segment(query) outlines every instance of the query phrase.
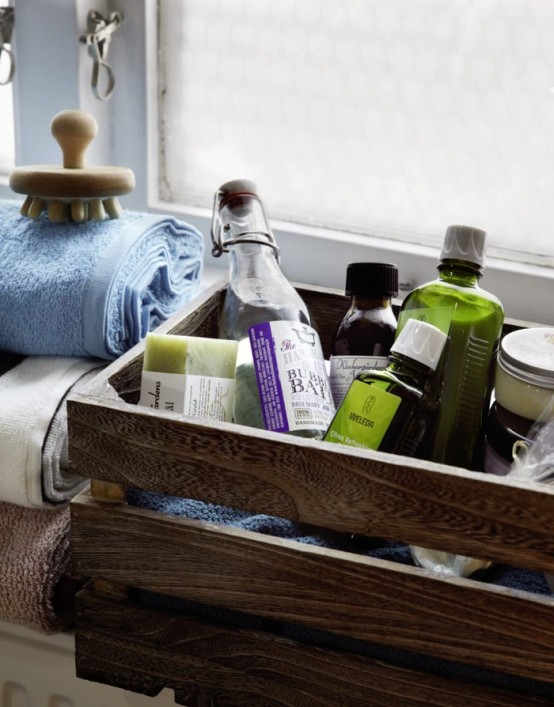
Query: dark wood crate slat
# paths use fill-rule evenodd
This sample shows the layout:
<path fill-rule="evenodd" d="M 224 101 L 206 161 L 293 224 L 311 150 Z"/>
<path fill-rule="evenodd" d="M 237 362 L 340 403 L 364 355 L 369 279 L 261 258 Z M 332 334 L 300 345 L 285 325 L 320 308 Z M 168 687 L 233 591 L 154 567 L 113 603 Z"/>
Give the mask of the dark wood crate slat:
<path fill-rule="evenodd" d="M 464 663 L 470 663 L 539 680 L 554 681 L 554 604 L 551 599 L 462 579 L 440 579 L 419 569 L 221 526 L 166 517 L 156 512 L 92 500 L 82 493 L 71 505 L 74 569 L 78 575 L 94 578 L 99 577 L 164 594 L 264 616 Z"/>
<path fill-rule="evenodd" d="M 340 653 L 272 635 L 260 630 L 248 630 L 193 617 L 171 615 L 163 610 L 101 596 L 84 590 L 77 596 L 77 674 L 81 677 L 95 676 L 103 682 L 126 681 L 127 689 L 144 690 L 141 674 L 147 675 L 146 687 L 153 683 L 174 689 L 185 697 L 195 690 L 209 700 L 210 693 L 218 707 L 283 707 L 293 705 L 304 707 L 356 707 L 402 705 L 430 705 L 456 707 L 521 707 L 523 698 L 528 706 L 551 704 L 549 699 L 526 696 L 486 685 L 476 685 L 457 679 L 396 666 L 359 655 Z M 136 676 L 134 684 L 128 680 L 129 670 Z"/>
<path fill-rule="evenodd" d="M 338 530 L 387 537 L 415 544 L 504 562 L 531 569 L 554 572 L 554 490 L 544 486 L 529 487 L 520 482 L 406 458 L 258 431 L 227 423 L 183 421 L 156 411 L 106 399 L 78 396 L 68 402 L 71 469 L 86 476 L 125 485 L 177 495 L 297 520 Z"/>

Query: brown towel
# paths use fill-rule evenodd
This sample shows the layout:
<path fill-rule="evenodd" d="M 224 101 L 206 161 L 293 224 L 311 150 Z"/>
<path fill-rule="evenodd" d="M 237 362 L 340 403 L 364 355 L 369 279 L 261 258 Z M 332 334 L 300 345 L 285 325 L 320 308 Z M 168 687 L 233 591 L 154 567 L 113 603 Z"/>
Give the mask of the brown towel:
<path fill-rule="evenodd" d="M 46 634 L 56 633 L 68 627 L 72 621 L 73 596 L 77 588 L 68 576 L 70 568 L 70 519 L 68 506 L 54 510 L 29 509 L 0 501 L 0 620 L 21 625 Z"/>

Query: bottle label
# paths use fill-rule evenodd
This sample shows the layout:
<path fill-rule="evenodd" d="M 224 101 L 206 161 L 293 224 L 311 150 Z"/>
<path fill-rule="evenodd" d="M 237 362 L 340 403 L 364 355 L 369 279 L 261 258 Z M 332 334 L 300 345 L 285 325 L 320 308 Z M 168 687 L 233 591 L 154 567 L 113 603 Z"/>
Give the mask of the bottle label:
<path fill-rule="evenodd" d="M 386 391 L 388 384 L 380 381 L 370 385 L 354 379 L 324 438 L 325 441 L 355 447 L 378 449 L 392 421 L 401 402 L 401 398 Z"/>
<path fill-rule="evenodd" d="M 363 370 L 380 370 L 386 368 L 389 359 L 385 356 L 357 356 L 349 355 L 347 356 L 330 356 L 330 383 L 334 401 L 336 408 L 340 405 L 347 392 L 350 385 L 356 376 Z"/>
<path fill-rule="evenodd" d="M 318 333 L 313 328 L 299 322 L 283 321 L 272 321 L 249 327 L 249 335 L 265 427 L 267 430 L 283 432 L 310 430 L 326 431 L 332 419 L 335 410 Z"/>
<path fill-rule="evenodd" d="M 449 335 L 452 321 L 454 318 L 456 310 L 456 303 L 451 306 L 437 307 L 427 307 L 414 309 L 402 310 L 399 315 L 398 319 L 397 336 L 404 326 L 407 320 L 411 318 L 428 323 L 435 326 L 447 335 Z"/>
<path fill-rule="evenodd" d="M 149 371 L 143 371 L 141 383 L 141 395 L 139 404 L 156 409 L 182 414 L 201 419 L 208 419 L 226 421 L 231 421 L 232 417 L 235 388 L 235 379 Z"/>

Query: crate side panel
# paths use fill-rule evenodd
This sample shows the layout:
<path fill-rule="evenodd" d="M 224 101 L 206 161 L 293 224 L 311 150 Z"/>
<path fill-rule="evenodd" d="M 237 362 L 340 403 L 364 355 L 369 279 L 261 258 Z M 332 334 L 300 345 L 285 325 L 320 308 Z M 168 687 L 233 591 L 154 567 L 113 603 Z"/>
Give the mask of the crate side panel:
<path fill-rule="evenodd" d="M 149 409 L 81 398 L 68 403 L 70 450 L 73 471 L 92 478 L 268 514 L 343 531 L 387 537 L 418 545 L 511 563 L 521 567 L 554 572 L 554 490 L 543 487 L 527 488 L 522 484 L 486 475 L 376 452 L 346 449 L 337 445 L 299 439 L 225 423 L 184 422 Z"/>
<path fill-rule="evenodd" d="M 366 657 L 319 648 L 276 636 L 260 630 L 254 631 L 187 616 L 176 616 L 131 602 L 121 602 L 85 591 L 77 597 L 77 620 L 76 643 L 77 671 L 81 676 L 95 674 L 112 681 L 119 671 L 126 677 L 128 668 L 136 675 L 146 674 L 149 679 L 176 690 L 176 698 L 196 693 L 228 706 L 275 707 L 296 704 L 305 707 L 334 707 L 340 704 L 348 707 L 389 706 L 393 704 L 463 707 L 470 705 L 485 707 L 520 707 L 523 695 L 484 685 L 476 685 L 456 679 L 392 665 Z M 545 698 L 527 696 L 526 705 L 549 705 Z"/>
<path fill-rule="evenodd" d="M 468 580 L 442 579 L 418 569 L 226 527 L 166 517 L 155 512 L 123 506 L 117 507 L 81 496 L 72 505 L 73 567 L 77 574 L 93 578 L 98 577 L 163 594 L 240 611 L 364 640 L 536 679 L 554 681 L 554 604 L 551 599 Z"/>

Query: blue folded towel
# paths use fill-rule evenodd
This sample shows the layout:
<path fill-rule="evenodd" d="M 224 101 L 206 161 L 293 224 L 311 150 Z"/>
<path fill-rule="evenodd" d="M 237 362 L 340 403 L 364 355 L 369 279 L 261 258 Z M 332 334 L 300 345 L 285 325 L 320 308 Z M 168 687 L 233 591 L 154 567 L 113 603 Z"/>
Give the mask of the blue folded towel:
<path fill-rule="evenodd" d="M 169 216 L 125 211 L 119 219 L 78 223 L 54 224 L 44 215 L 35 221 L 19 215 L 19 204 L 13 201 L 0 201 L 0 350 L 29 355 L 87 356 L 111 360 L 126 352 L 150 331 L 189 301 L 199 291 L 204 247 L 202 234 L 193 227 Z"/>

